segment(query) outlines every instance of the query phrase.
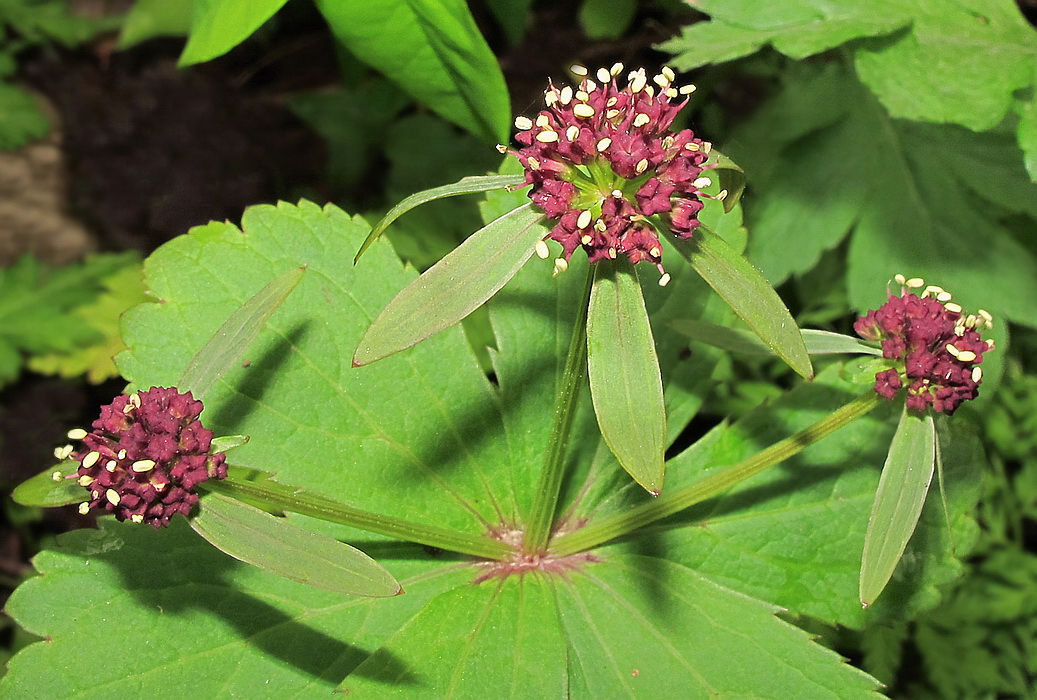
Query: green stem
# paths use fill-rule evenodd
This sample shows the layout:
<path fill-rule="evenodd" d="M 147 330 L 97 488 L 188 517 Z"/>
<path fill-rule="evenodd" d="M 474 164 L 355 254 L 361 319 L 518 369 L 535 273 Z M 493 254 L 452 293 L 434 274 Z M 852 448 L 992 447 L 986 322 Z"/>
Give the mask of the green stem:
<path fill-rule="evenodd" d="M 526 553 L 543 552 L 549 540 L 562 484 L 568 443 L 580 393 L 586 373 L 587 340 L 586 333 L 586 324 L 590 294 L 593 280 L 593 266 L 590 266 L 583 298 L 580 303 L 563 373 L 560 392 L 556 400 L 552 430 L 526 530 L 523 548 Z"/>
<path fill-rule="evenodd" d="M 490 559 L 508 559 L 516 553 L 513 547 L 485 536 L 469 534 L 403 520 L 350 507 L 328 498 L 296 491 L 284 485 L 269 481 L 253 481 L 237 478 L 232 474 L 223 480 L 206 482 L 201 486 L 208 490 L 221 493 L 266 510 L 294 512 L 326 521 L 354 527 L 371 532 L 449 551 Z"/>
<path fill-rule="evenodd" d="M 876 393 L 869 392 L 833 412 L 827 417 L 739 463 L 723 469 L 700 480 L 667 493 L 655 500 L 611 516 L 560 536 L 554 540 L 550 550 L 555 556 L 565 556 L 588 550 L 679 512 L 723 492 L 737 484 L 787 459 L 867 413 L 880 403 L 880 398 Z"/>

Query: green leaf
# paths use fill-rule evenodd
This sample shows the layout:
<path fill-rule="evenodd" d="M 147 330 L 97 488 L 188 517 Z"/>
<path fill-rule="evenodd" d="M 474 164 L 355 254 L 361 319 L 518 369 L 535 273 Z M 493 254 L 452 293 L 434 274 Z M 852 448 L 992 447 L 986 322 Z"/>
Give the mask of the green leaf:
<path fill-rule="evenodd" d="M 561 622 L 572 648 L 570 663 L 580 670 L 575 674 L 587 687 L 575 697 L 598 698 L 616 697 L 687 698 L 728 697 L 773 697 L 776 690 L 780 696 L 803 698 L 876 698 L 877 681 L 845 663 L 836 653 L 806 641 L 806 633 L 777 618 L 778 608 L 748 599 L 683 566 L 654 556 L 603 554 L 604 564 L 588 565 L 555 580 Z"/>
<path fill-rule="evenodd" d="M 525 178 L 515 175 L 489 175 L 487 176 L 473 176 L 465 177 L 455 183 L 434 188 L 408 196 L 396 205 L 374 226 L 356 254 L 354 264 L 358 261 L 363 254 L 382 234 L 393 222 L 408 211 L 428 202 L 447 197 L 488 191 L 521 184 Z"/>
<path fill-rule="evenodd" d="M 745 188 L 746 179 L 743 169 L 732 160 L 714 149 L 706 163 L 706 167 L 713 166 L 712 171 L 717 174 L 721 190 L 727 193 L 723 201 L 724 210 L 728 213 L 739 203 Z"/>
<path fill-rule="evenodd" d="M 339 691 L 357 698 L 383 698 L 391 696 L 414 698 L 504 698 L 564 697 L 567 691 L 567 644 L 560 627 L 556 600 L 538 573 L 525 576 L 486 581 L 444 593 L 433 601 L 353 672 L 340 686 Z"/>
<path fill-rule="evenodd" d="M 384 0 L 374 3 L 342 2 L 335 0 L 318 0 L 317 5 L 329 24 L 336 38 L 361 60 L 375 68 L 439 114 L 484 139 L 500 142 L 506 141 L 511 117 L 507 89 L 497 61 L 481 35 L 464 0 Z"/>
<path fill-rule="evenodd" d="M 42 110 L 38 99 L 21 88 L 7 83 L 0 83 L 0 151 L 14 150 L 32 141 L 43 138 L 51 131 L 50 122 Z"/>
<path fill-rule="evenodd" d="M 892 441 L 876 494 L 865 538 L 860 578 L 860 600 L 865 607 L 871 605 L 878 597 L 891 577 L 917 524 L 933 476 L 936 454 L 936 434 L 932 415 L 916 416 L 905 408 Z"/>
<path fill-rule="evenodd" d="M 828 50 L 854 39 L 888 34 L 909 24 L 912 18 L 900 3 L 882 0 L 829 3 L 822 0 L 803 0 L 772 7 L 748 0 L 721 2 L 707 0 L 696 4 L 696 8 L 712 16 L 712 21 L 695 23 L 682 29 L 681 35 L 659 45 L 659 49 L 676 55 L 669 63 L 678 70 L 689 70 L 707 64 L 724 62 L 754 53 L 769 44 L 791 58 L 799 59 Z"/>
<path fill-rule="evenodd" d="M 738 150 L 732 153 L 753 180 L 755 196 L 745 210 L 753 236 L 748 255 L 774 285 L 813 267 L 824 250 L 836 247 L 849 235 L 847 288 L 853 308 L 875 308 L 886 300 L 885 285 L 898 272 L 946 287 L 965 309 L 986 308 L 997 316 L 1037 327 L 1037 262 L 1005 224 L 1006 210 L 1029 212 L 1037 198 L 1037 190 L 1022 167 L 1020 152 L 1004 134 L 973 134 L 958 127 L 928 125 L 891 119 L 871 95 L 842 68 L 832 65 L 821 69 L 804 67 L 791 72 L 787 89 L 732 136 Z M 853 144 L 870 143 L 865 150 Z"/>
<path fill-rule="evenodd" d="M 95 700 L 114 697 L 230 698 L 243 693 L 254 698 L 327 698 L 343 678 L 407 620 L 443 591 L 471 584 L 471 571 L 444 563 L 417 548 L 370 542 L 364 548 L 387 560 L 407 592 L 391 598 L 346 597 L 289 580 L 231 559 L 192 531 L 181 517 L 161 531 L 102 518 L 99 530 L 84 529 L 59 537 L 59 547 L 39 554 L 34 562 L 43 575 L 30 579 L 7 603 L 6 610 L 46 640 L 27 647 L 9 665 L 9 672 L 0 683 L 3 697 L 76 698 Z M 101 672 L 85 672 L 81 664 L 68 664 L 86 649 L 103 650 L 112 657 Z"/>
<path fill-rule="evenodd" d="M 119 49 L 125 49 L 151 38 L 162 36 L 187 36 L 190 32 L 195 0 L 181 0 L 177 2 L 168 2 L 168 0 L 136 0 L 129 12 L 125 16 L 118 43 Z"/>
<path fill-rule="evenodd" d="M 532 0 L 487 0 L 487 5 L 501 29 L 507 36 L 509 42 L 516 45 L 523 36 L 529 19 Z"/>
<path fill-rule="evenodd" d="M 673 243 L 677 249 L 750 328 L 784 361 L 798 373 L 808 379 L 813 378 L 813 369 L 801 334 L 785 305 L 760 273 L 744 258 L 728 246 L 720 237 L 705 226 L 699 226 L 692 240 L 675 239 Z"/>
<path fill-rule="evenodd" d="M 201 500 L 198 514 L 190 519 L 192 528 L 220 550 L 234 558 L 291 580 L 342 594 L 381 597 L 395 596 L 403 592 L 399 584 L 383 567 L 359 550 L 329 537 L 302 530 L 279 518 L 236 500 L 212 492 Z"/>
<path fill-rule="evenodd" d="M 121 271 L 127 264 L 127 255 L 95 255 L 82 264 L 74 264 L 59 268 L 49 268 L 30 256 L 23 257 L 9 268 L 0 268 L 0 381 L 15 378 L 22 363 L 21 352 L 39 355 L 70 352 L 104 339 L 101 333 L 83 321 L 73 310 L 84 305 L 93 304 L 105 278 Z"/>
<path fill-rule="evenodd" d="M 736 353 L 756 355 L 772 355 L 776 354 L 758 336 L 746 330 L 708 323 L 691 319 L 682 319 L 671 322 L 670 327 L 694 340 L 712 345 Z M 804 328 L 801 332 L 808 354 L 867 354 L 881 356 L 881 349 L 868 344 L 858 338 L 828 331 Z"/>
<path fill-rule="evenodd" d="M 231 315 L 205 345 L 198 352 L 185 369 L 176 386 L 182 391 L 191 391 L 196 398 L 203 399 L 211 388 L 244 354 L 274 313 L 283 303 L 303 278 L 305 267 L 289 270 L 267 284 Z"/>
<path fill-rule="evenodd" d="M 629 27 L 634 17 L 637 7 L 635 0 L 584 0 L 579 12 L 579 20 L 584 32 L 589 39 L 615 39 L 620 37 Z"/>
<path fill-rule="evenodd" d="M 250 437 L 246 435 L 231 435 L 227 436 L 214 437 L 210 446 L 210 453 L 215 454 L 228 451 L 246 444 L 250 441 Z"/>
<path fill-rule="evenodd" d="M 211 60 L 226 53 L 249 37 L 285 4 L 287 0 L 194 0 L 190 36 L 179 60 L 179 66 L 186 66 Z"/>
<path fill-rule="evenodd" d="M 663 458 L 667 436 L 661 377 L 649 320 L 633 264 L 625 260 L 597 262 L 587 321 L 587 367 L 594 408 L 602 436 L 622 467 L 648 492 L 657 496 L 662 489 L 665 466 Z"/>
<path fill-rule="evenodd" d="M 46 507 L 57 507 L 89 500 L 89 492 L 74 480 L 63 478 L 78 471 L 78 466 L 71 466 L 70 462 L 66 461 L 57 464 L 18 485 L 11 493 L 11 497 L 15 502 L 25 506 Z M 54 479 L 55 474 L 60 474 L 59 480 Z"/>
<path fill-rule="evenodd" d="M 534 210 L 531 205 L 523 205 L 481 229 L 397 295 L 372 324 L 362 339 L 353 359 L 354 366 L 365 365 L 406 349 L 457 323 L 493 296 L 533 254 L 534 244 L 546 235 L 540 224 L 543 214 Z"/>
<path fill-rule="evenodd" d="M 860 78 L 875 94 L 891 115 L 898 118 L 941 123 L 954 123 L 976 131 L 991 129 L 1003 120 L 1013 101 L 1015 91 L 1033 86 L 1037 61 L 1037 35 L 1013 0 L 959 0 L 951 4 L 935 0 L 910 0 L 901 4 L 900 12 L 909 13 L 912 28 L 894 40 L 862 45 L 855 53 L 855 67 Z"/>
<path fill-rule="evenodd" d="M 145 293 L 140 258 L 133 254 L 122 257 L 124 267 L 106 274 L 100 281 L 104 289 L 96 298 L 70 312 L 70 321 L 84 328 L 96 330 L 97 340 L 61 350 L 30 357 L 27 364 L 30 370 L 38 373 L 59 375 L 66 378 L 85 375 L 89 382 L 97 384 L 118 375 L 113 358 L 125 348 L 120 331 L 120 320 L 124 312 L 136 305 L 150 300 Z"/>

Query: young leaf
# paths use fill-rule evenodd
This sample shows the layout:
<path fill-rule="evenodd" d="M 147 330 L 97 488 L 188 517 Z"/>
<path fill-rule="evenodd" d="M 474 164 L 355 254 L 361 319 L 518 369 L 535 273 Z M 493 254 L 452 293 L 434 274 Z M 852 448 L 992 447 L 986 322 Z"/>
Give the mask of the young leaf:
<path fill-rule="evenodd" d="M 55 465 L 19 484 L 10 495 L 15 502 L 25 506 L 46 507 L 58 507 L 88 500 L 90 493 L 75 480 L 63 478 L 76 472 L 76 468 L 70 468 L 71 462 L 66 461 Z M 61 474 L 58 480 L 53 479 L 56 473 Z"/>
<path fill-rule="evenodd" d="M 891 577 L 915 528 L 931 482 L 934 470 L 936 434 L 932 415 L 917 417 L 904 408 L 881 475 L 865 537 L 860 576 L 860 601 L 866 607 L 871 605 L 883 590 Z"/>
<path fill-rule="evenodd" d="M 664 458 L 667 437 L 661 376 L 651 329 L 640 286 L 632 263 L 624 258 L 613 262 L 603 261 L 597 263 L 587 318 L 588 376 L 594 408 L 602 435 L 621 465 L 641 486 L 656 496 L 662 489 L 665 465 Z"/>
<path fill-rule="evenodd" d="M 185 369 L 177 386 L 182 391 L 191 391 L 196 399 L 202 399 L 215 382 L 239 360 L 272 315 L 296 287 L 304 274 L 306 268 L 294 268 L 283 274 L 266 285 L 230 316 L 206 344 L 198 352 Z"/>
<path fill-rule="evenodd" d="M 365 365 L 406 349 L 457 323 L 485 302 L 510 280 L 533 253 L 535 245 L 546 234 L 539 224 L 544 215 L 527 204 L 515 209 L 482 228 L 399 293 L 374 321 L 361 340 L 353 359 L 353 366 Z"/>
<path fill-rule="evenodd" d="M 396 205 L 374 226 L 356 254 L 353 264 L 356 264 L 364 253 L 383 233 L 394 221 L 408 211 L 428 202 L 447 197 L 489 191 L 523 183 L 525 177 L 518 175 L 490 175 L 488 176 L 473 176 L 465 177 L 455 183 L 430 189 L 410 195 Z"/>
<path fill-rule="evenodd" d="M 670 327 L 694 340 L 736 353 L 755 355 L 772 355 L 776 354 L 758 336 L 746 330 L 709 323 L 693 319 L 680 319 L 671 322 Z M 808 353 L 812 355 L 823 354 L 865 354 L 881 356 L 882 351 L 858 338 L 837 333 L 814 329 L 802 329 L 801 333 Z"/>
<path fill-rule="evenodd" d="M 189 520 L 193 529 L 220 550 L 237 559 L 292 580 L 338 593 L 376 597 L 391 597 L 403 592 L 398 582 L 380 565 L 361 551 L 332 538 L 296 528 L 285 519 L 276 517 L 244 503 L 215 493 L 210 493 L 200 501 L 198 514 Z"/>
<path fill-rule="evenodd" d="M 727 245 L 722 238 L 705 226 L 699 226 L 692 240 L 676 239 L 672 243 L 706 281 L 768 346 L 797 373 L 808 379 L 813 378 L 813 369 L 801 334 L 786 306 L 756 268 Z"/>

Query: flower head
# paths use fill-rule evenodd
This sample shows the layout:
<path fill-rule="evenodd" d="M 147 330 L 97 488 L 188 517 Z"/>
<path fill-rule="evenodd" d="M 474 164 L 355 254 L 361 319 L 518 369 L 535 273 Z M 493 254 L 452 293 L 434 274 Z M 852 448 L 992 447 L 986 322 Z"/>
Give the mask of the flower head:
<path fill-rule="evenodd" d="M 146 522 L 157 528 L 165 526 L 176 513 L 187 515 L 199 497 L 193 490 L 199 484 L 211 478 L 223 479 L 227 474 L 224 454 L 209 455 L 212 433 L 197 420 L 204 406 L 189 393 L 180 394 L 175 388 L 153 387 L 147 391 L 116 397 L 111 404 L 102 407 L 100 417 L 92 423 L 92 433 L 78 428 L 68 433 L 71 439 L 82 440 L 84 447 L 78 451 L 64 448 L 80 465 L 77 475 L 79 483 L 90 491 L 91 500 L 80 505 L 83 515 L 91 509 L 101 509 L 113 513 L 119 521 Z"/>
<path fill-rule="evenodd" d="M 903 275 L 897 275 L 896 280 L 901 286 L 901 296 L 890 295 L 887 303 L 857 320 L 855 330 L 863 339 L 881 342 L 884 358 L 898 361 L 895 367 L 876 374 L 875 392 L 891 400 L 901 388 L 906 388 L 908 409 L 923 413 L 929 405 L 937 412 L 952 414 L 962 402 L 977 397 L 983 371 L 979 366 L 985 353 L 994 347 L 993 340 L 982 341 L 979 330 L 992 328 L 992 316 L 982 309 L 975 315 L 964 315 L 961 306 L 953 302 L 951 294 L 936 286 L 928 286 L 919 278 L 905 279 Z"/>
<path fill-rule="evenodd" d="M 563 271 L 576 248 L 583 247 L 591 262 L 625 255 L 633 262 L 650 261 L 658 267 L 663 285 L 670 279 L 661 266 L 662 250 L 657 232 L 657 225 L 681 238 L 689 238 L 699 223 L 697 216 L 702 207 L 702 189 L 711 183 L 702 173 L 712 145 L 695 137 L 691 130 L 670 132 L 671 124 L 695 87 L 673 87 L 674 72 L 666 67 L 650 81 L 642 69 L 628 73 L 626 87 L 619 88 L 616 78 L 624 69 L 618 62 L 610 69 L 598 69 L 593 80 L 583 66 L 573 66 L 572 72 L 583 78 L 577 88 L 551 85 L 545 93 L 546 108 L 533 119 L 520 116 L 515 121 L 520 149 L 513 152 L 525 167 L 530 199 L 556 222 L 548 237 L 562 245 L 562 254 L 555 271 Z M 536 247 L 542 258 L 549 254 L 546 246 Z"/>

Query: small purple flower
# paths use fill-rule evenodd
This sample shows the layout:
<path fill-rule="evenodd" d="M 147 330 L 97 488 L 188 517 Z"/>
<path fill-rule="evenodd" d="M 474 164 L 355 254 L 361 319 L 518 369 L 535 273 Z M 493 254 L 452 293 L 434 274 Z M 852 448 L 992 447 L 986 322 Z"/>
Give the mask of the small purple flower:
<path fill-rule="evenodd" d="M 875 391 L 890 400 L 906 386 L 908 408 L 921 414 L 930 406 L 937 412 L 952 414 L 962 402 L 977 397 L 983 371 L 979 366 L 985 353 L 994 347 L 993 340 L 981 340 L 979 330 L 992 328 L 992 316 L 982 309 L 975 315 L 964 315 L 961 306 L 953 302 L 951 294 L 939 287 L 925 284 L 920 278 L 905 279 L 903 275 L 896 275 L 896 281 L 902 285 L 901 296 L 890 295 L 888 303 L 856 320 L 855 329 L 864 340 L 880 341 L 884 358 L 898 361 L 897 367 L 876 373 Z"/>
<path fill-rule="evenodd" d="M 670 281 L 661 264 L 662 252 L 657 230 L 667 230 L 681 238 L 689 238 L 699 224 L 697 216 L 702 207 L 702 188 L 712 183 L 702 175 L 712 145 L 695 137 L 690 129 L 674 133 L 669 130 L 678 112 L 685 106 L 695 86 L 673 87 L 674 72 L 666 67 L 650 81 L 642 69 L 628 73 L 626 86 L 620 89 L 615 79 L 624 69 L 618 62 L 610 69 L 597 69 L 594 81 L 583 66 L 573 66 L 573 73 L 584 78 L 576 88 L 551 85 L 545 93 L 546 107 L 533 119 L 521 116 L 516 119 L 518 151 L 511 151 L 525 167 L 530 199 L 556 223 L 547 238 L 562 244 L 562 256 L 555 263 L 556 273 L 565 270 L 574 251 L 581 246 L 593 262 L 625 255 L 633 262 L 649 261 L 658 266 L 661 286 Z M 537 245 L 537 253 L 545 259 L 550 253 L 545 244 Z"/>
<path fill-rule="evenodd" d="M 157 528 L 166 526 L 175 513 L 186 515 L 199 499 L 193 488 L 211 478 L 223 479 L 227 474 L 224 454 L 209 455 L 212 432 L 202 426 L 198 418 L 203 408 L 202 402 L 194 399 L 190 392 L 181 394 L 174 388 L 153 387 L 146 391 L 116 397 L 111 404 L 102 407 L 100 417 L 92 423 L 92 432 L 76 429 L 69 432 L 69 438 L 84 442 L 84 449 L 69 453 L 79 463 L 78 482 L 90 491 L 91 500 L 80 505 L 80 512 L 86 514 L 91 509 L 105 510 L 121 521 L 146 522 Z"/>

